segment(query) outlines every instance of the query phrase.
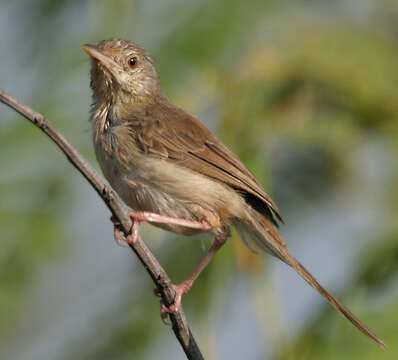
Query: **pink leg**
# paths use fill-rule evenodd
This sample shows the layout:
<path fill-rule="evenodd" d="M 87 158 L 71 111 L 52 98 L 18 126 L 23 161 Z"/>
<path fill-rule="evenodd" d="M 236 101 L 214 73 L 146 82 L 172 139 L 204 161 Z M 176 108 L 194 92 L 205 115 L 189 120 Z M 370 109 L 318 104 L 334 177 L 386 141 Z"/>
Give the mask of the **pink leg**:
<path fill-rule="evenodd" d="M 128 213 L 131 218 L 136 221 L 141 222 L 151 222 L 173 224 L 178 225 L 190 228 L 198 229 L 203 231 L 207 231 L 211 230 L 211 226 L 204 221 L 198 221 L 176 218 L 157 214 L 149 212 L 129 211 Z"/>
<path fill-rule="evenodd" d="M 115 224 L 114 231 L 114 237 L 119 246 L 123 246 L 122 241 L 132 244 L 136 242 L 139 237 L 139 226 L 141 222 L 152 222 L 172 224 L 178 225 L 201 230 L 203 231 L 207 231 L 211 230 L 211 226 L 204 221 L 196 221 L 190 220 L 171 217 L 157 214 L 149 212 L 143 212 L 130 210 L 128 213 L 131 218 L 133 222 L 131 233 L 126 238 L 122 233 L 118 227 L 119 224 L 112 215 L 111 220 Z"/>
<path fill-rule="evenodd" d="M 139 226 L 141 222 L 149 222 L 164 223 L 178 225 L 196 229 L 204 231 L 208 231 L 212 229 L 211 225 L 205 221 L 196 221 L 170 217 L 149 212 L 129 211 L 128 213 L 133 222 L 130 234 L 126 237 L 123 235 L 118 226 L 121 225 L 112 216 L 111 219 L 115 226 L 114 235 L 116 242 L 120 245 L 122 244 L 122 240 L 128 243 L 133 244 L 137 241 L 140 236 L 139 231 Z M 225 243 L 229 234 L 228 230 L 220 236 L 216 237 L 213 244 L 189 277 L 182 283 L 174 287 L 176 293 L 174 303 L 169 309 L 161 302 L 161 316 L 163 321 L 167 324 L 167 314 L 178 312 L 181 307 L 182 296 L 188 292 L 192 287 L 194 282 L 210 261 L 219 248 Z M 155 294 L 157 294 L 157 290 L 155 288 Z"/>
<path fill-rule="evenodd" d="M 192 287 L 194 282 L 209 263 L 215 254 L 225 243 L 229 234 L 230 233 L 226 233 L 219 237 L 216 237 L 210 249 L 206 253 L 203 257 L 198 265 L 187 279 L 178 285 L 174 287 L 176 293 L 173 306 L 172 304 L 169 309 L 163 305 L 161 310 L 162 318 L 163 320 L 168 313 L 175 313 L 179 311 L 181 307 L 182 296 L 189 292 Z"/>

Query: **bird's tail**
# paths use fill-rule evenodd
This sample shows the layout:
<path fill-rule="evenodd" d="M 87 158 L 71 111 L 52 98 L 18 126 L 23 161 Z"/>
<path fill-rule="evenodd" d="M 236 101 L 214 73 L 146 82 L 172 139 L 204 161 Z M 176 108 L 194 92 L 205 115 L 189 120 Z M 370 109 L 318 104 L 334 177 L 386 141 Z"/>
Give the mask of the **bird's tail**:
<path fill-rule="evenodd" d="M 237 229 L 245 240 L 245 233 L 249 233 L 250 239 L 255 245 L 277 257 L 295 269 L 302 278 L 303 278 L 325 298 L 329 301 L 332 306 L 336 309 L 363 333 L 372 339 L 382 347 L 386 349 L 386 344 L 381 340 L 360 321 L 329 292 L 322 286 L 304 266 L 289 253 L 285 242 L 279 233 L 277 228 L 273 222 L 253 209 L 249 209 L 248 221 L 242 222 L 237 225 Z M 249 241 L 244 241 L 251 247 Z"/>

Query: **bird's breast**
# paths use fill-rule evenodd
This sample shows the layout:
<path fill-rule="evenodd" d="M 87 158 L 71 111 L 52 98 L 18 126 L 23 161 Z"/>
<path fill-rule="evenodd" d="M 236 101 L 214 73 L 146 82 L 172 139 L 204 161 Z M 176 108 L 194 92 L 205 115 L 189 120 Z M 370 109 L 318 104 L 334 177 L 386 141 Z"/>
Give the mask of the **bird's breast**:
<path fill-rule="evenodd" d="M 104 175 L 113 188 L 127 205 L 134 210 L 147 211 L 169 216 L 193 220 L 201 220 L 208 217 L 226 219 L 237 216 L 243 200 L 241 196 L 228 186 L 167 159 L 150 155 L 138 150 L 133 139 L 127 139 L 125 133 L 118 132 L 114 129 L 110 129 L 98 139 L 94 139 L 96 155 Z M 196 231 L 189 229 L 170 225 L 162 225 L 162 227 L 175 232 L 189 235 Z M 121 142 L 129 141 L 129 146 L 124 146 Z"/>

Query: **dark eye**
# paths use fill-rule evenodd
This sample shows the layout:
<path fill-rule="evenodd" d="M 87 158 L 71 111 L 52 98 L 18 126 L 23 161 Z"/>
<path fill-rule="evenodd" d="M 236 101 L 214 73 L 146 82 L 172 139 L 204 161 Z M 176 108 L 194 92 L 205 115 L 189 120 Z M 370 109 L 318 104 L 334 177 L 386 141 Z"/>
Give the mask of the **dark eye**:
<path fill-rule="evenodd" d="M 134 68 L 137 64 L 137 57 L 130 57 L 128 60 L 128 64 L 130 68 Z"/>

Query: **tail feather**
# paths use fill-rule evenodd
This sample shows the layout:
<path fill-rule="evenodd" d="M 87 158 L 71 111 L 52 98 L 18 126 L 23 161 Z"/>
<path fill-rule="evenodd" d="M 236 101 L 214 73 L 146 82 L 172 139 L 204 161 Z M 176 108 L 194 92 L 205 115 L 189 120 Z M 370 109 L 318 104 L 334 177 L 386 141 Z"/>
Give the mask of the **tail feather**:
<path fill-rule="evenodd" d="M 288 262 L 309 284 L 313 287 L 325 298 L 330 302 L 332 306 L 336 309 L 363 333 L 369 337 L 381 346 L 381 347 L 386 348 L 386 344 L 380 339 L 368 328 L 359 320 L 329 292 L 321 285 L 303 265 L 292 256 L 288 252 L 285 256 Z"/>
<path fill-rule="evenodd" d="M 363 333 L 373 340 L 383 348 L 387 347 L 385 343 L 380 339 L 359 320 L 316 280 L 310 272 L 297 260 L 289 253 L 286 244 L 273 223 L 265 217 L 253 209 L 250 213 L 250 222 L 244 224 L 240 223 L 238 227 L 242 228 L 242 225 L 249 234 L 255 244 L 262 249 L 277 257 L 295 269 L 300 276 L 305 280 L 325 298 L 329 301 L 332 306 L 337 310 Z"/>

